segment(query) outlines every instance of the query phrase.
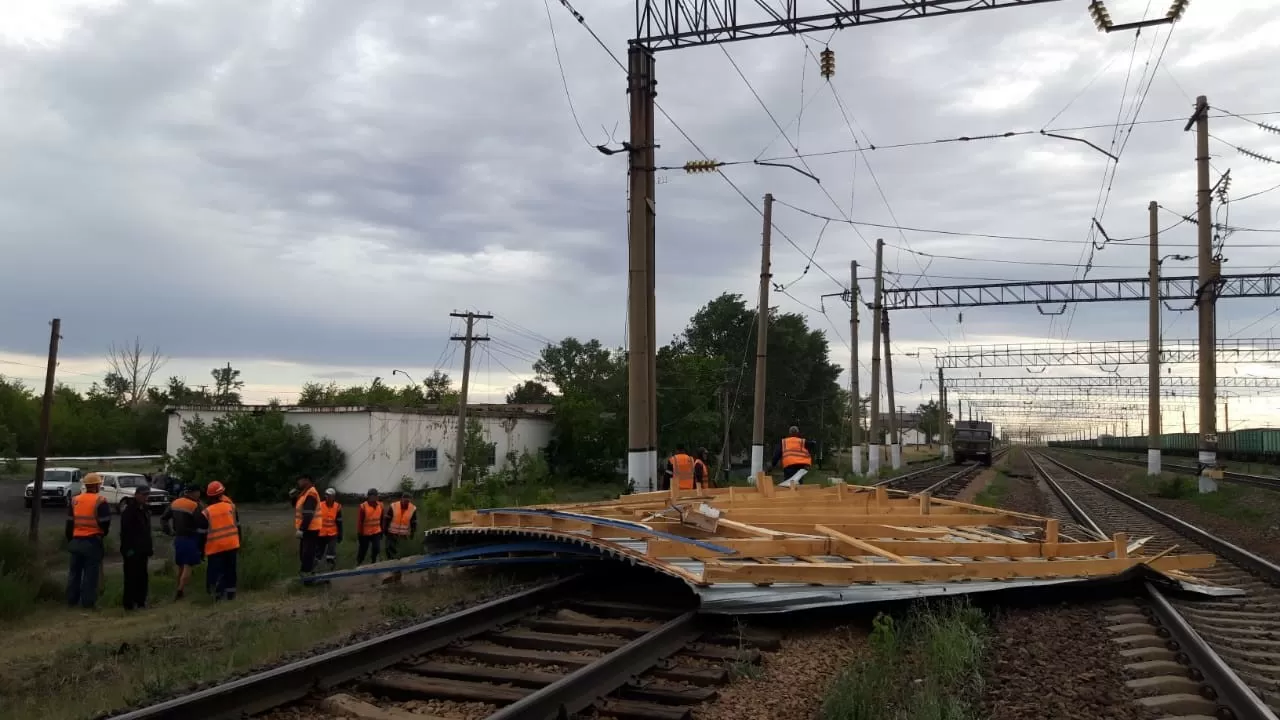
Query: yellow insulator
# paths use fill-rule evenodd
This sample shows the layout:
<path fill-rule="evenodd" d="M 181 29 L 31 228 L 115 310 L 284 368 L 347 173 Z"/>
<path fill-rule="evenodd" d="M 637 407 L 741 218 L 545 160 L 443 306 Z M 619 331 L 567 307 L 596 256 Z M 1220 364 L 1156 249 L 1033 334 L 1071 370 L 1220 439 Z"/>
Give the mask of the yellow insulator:
<path fill-rule="evenodd" d="M 1167 14 L 1167 18 L 1172 21 L 1178 21 L 1184 13 L 1188 5 L 1190 0 L 1174 0 Z"/>
<path fill-rule="evenodd" d="M 835 53 L 830 48 L 826 48 L 820 52 L 820 73 L 824 78 L 829 79 L 834 75 L 835 69 Z"/>
<path fill-rule="evenodd" d="M 691 174 L 715 171 L 721 164 L 719 161 L 708 159 L 692 160 L 684 164 L 684 170 Z"/>
<path fill-rule="evenodd" d="M 1107 30 L 1112 24 L 1109 13 L 1101 0 L 1092 0 L 1089 5 L 1089 11 L 1094 21 L 1097 28 L 1101 31 Z"/>

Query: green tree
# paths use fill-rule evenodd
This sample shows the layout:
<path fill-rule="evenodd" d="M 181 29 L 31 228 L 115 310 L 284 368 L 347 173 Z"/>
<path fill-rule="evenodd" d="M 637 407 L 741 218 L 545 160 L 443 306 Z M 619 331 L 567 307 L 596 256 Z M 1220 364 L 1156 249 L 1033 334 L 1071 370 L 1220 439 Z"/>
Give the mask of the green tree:
<path fill-rule="evenodd" d="M 443 404 L 456 399 L 459 392 L 453 388 L 452 380 L 448 374 L 435 369 L 422 383 L 424 390 L 423 394 L 425 402 L 429 404 Z"/>
<path fill-rule="evenodd" d="M 614 480 L 618 464 L 626 453 L 626 357 L 624 353 L 607 349 L 596 339 L 585 342 L 571 337 L 543 349 L 533 368 L 540 382 L 555 387 L 560 393 L 553 398 L 553 437 L 548 449 L 548 458 L 554 472 L 562 476 L 586 480 Z"/>
<path fill-rule="evenodd" d="M 225 367 L 215 368 L 210 372 L 215 384 L 212 400 L 215 405 L 225 406 L 242 404 L 240 392 L 245 383 L 240 379 L 241 371 L 232 367 L 229 362 Z"/>
<path fill-rule="evenodd" d="M 950 412 L 941 411 L 936 400 L 931 400 L 918 406 L 917 411 L 919 419 L 917 429 L 927 437 L 929 442 L 939 435 L 942 422 L 949 422 L 952 416 Z"/>
<path fill-rule="evenodd" d="M 175 454 L 171 463 L 172 472 L 187 481 L 203 485 L 218 479 L 226 485 L 228 493 L 238 501 L 268 501 L 285 499 L 299 474 L 310 474 L 319 485 L 338 476 L 346 467 L 346 456 L 331 439 L 315 437 L 309 425 L 286 424 L 284 413 L 272 410 L 261 412 L 236 412 L 221 416 L 208 423 L 198 418 L 184 423 L 182 432 L 186 445 Z"/>
<path fill-rule="evenodd" d="M 544 384 L 535 380 L 527 380 L 515 386 L 505 397 L 507 404 L 544 404 L 551 403 L 554 398 L 548 387 Z"/>

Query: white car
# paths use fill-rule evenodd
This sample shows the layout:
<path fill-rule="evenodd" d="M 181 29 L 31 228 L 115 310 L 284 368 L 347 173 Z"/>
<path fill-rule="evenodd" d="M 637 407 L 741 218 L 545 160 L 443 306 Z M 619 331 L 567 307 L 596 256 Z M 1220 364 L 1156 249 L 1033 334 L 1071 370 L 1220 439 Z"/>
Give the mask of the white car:
<path fill-rule="evenodd" d="M 53 467 L 44 469 L 41 496 L 41 504 L 67 505 L 70 498 L 80 491 L 80 481 L 83 475 L 81 469 L 72 467 Z M 29 509 L 33 504 L 34 482 L 26 485 L 24 496 L 24 506 Z"/>
<path fill-rule="evenodd" d="M 148 485 L 146 478 L 141 474 L 122 472 L 97 472 L 102 479 L 101 494 L 118 512 L 124 508 L 124 499 L 133 497 L 137 487 Z M 148 496 L 148 506 L 154 511 L 162 511 L 170 502 L 167 492 L 152 487 Z"/>

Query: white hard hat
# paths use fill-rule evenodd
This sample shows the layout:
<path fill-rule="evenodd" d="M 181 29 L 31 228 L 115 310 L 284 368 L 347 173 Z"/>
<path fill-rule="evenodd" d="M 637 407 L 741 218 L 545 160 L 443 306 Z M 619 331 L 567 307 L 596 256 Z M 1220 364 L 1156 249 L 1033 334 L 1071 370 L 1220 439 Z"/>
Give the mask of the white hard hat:
<path fill-rule="evenodd" d="M 326 496 L 335 496 L 336 494 L 336 490 L 332 488 L 330 488 L 325 491 Z"/>

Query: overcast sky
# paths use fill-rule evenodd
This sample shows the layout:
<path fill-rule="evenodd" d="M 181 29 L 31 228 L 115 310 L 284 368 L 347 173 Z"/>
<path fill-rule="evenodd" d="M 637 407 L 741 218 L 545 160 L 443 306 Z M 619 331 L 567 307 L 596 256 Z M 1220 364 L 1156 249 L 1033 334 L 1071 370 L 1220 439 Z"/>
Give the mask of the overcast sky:
<path fill-rule="evenodd" d="M 625 154 L 606 157 L 591 146 L 627 138 L 625 73 L 556 0 L 319 1 L 221 0 L 215 2 L 0 1 L 0 229 L 0 373 L 39 383 L 50 317 L 63 318 L 62 381 L 84 388 L 101 374 L 106 346 L 138 336 L 173 358 L 163 372 L 207 384 L 209 368 L 229 361 L 244 371 L 249 400 L 290 399 L 305 380 L 364 381 L 402 369 L 419 379 L 436 367 L 460 374 L 455 310 L 489 311 L 497 318 L 480 326 L 495 339 L 477 355 L 476 400 L 500 401 L 544 341 L 571 335 L 624 343 L 626 270 Z M 1182 23 L 1134 33 L 1100 34 L 1080 1 L 1055 3 L 658 54 L 659 103 L 707 155 L 736 165 L 724 172 L 756 206 L 764 194 L 824 216 L 870 223 L 1056 240 L 992 240 L 828 222 L 775 206 L 775 303 L 829 332 L 835 362 L 848 366 L 848 310 L 837 298 L 854 259 L 870 274 L 875 237 L 885 238 L 888 283 L 926 286 L 1002 280 L 1080 278 L 1133 277 L 1146 275 L 1145 243 L 1114 243 L 1090 253 L 1093 216 L 1113 239 L 1144 235 L 1149 200 L 1160 201 L 1165 253 L 1194 253 L 1195 227 L 1177 218 L 1195 207 L 1194 136 L 1182 130 L 1198 93 L 1216 109 L 1280 126 L 1280 20 L 1273 0 L 1193 1 Z M 658 333 L 665 343 L 707 299 L 725 290 L 754 295 L 759 265 L 760 216 L 722 177 L 671 171 L 657 185 Z M 985 343 L 1140 339 L 1146 334 L 1146 305 L 1111 302 L 1046 317 L 1033 306 L 897 312 L 892 330 L 898 351 Z M 1261 272 L 1280 261 L 1280 190 L 1242 199 L 1280 184 L 1280 166 L 1249 159 L 1237 147 L 1280 159 L 1280 136 L 1236 116 L 1212 119 L 1214 177 L 1231 169 L 1229 225 L 1243 229 L 1226 238 L 1227 272 Z M 1218 334 L 1242 338 L 1276 336 L 1280 303 L 1270 299 L 1223 301 Z M 633 32 L 633 0 L 577 1 L 587 23 L 620 59 Z M 895 359 L 900 404 L 912 406 L 932 394 L 933 360 L 928 351 Z M 678 166 L 700 156 L 676 128 L 658 116 L 659 166 Z M 1117 167 L 1086 144 L 1032 134 L 991 140 L 887 146 L 1045 128 L 1086 140 L 1121 157 Z M 1116 23 L 1164 14 L 1166 0 L 1108 0 Z M 1231 410 L 1231 426 L 1277 420 L 1265 410 L 1274 400 L 1240 400 Z M 814 176 L 749 164 L 800 151 Z M 1193 313 L 1165 312 L 1166 338 L 1195 337 Z M 828 84 L 813 57 L 826 45 L 836 52 L 836 74 Z M 1223 366 L 1222 374 L 1280 375 L 1270 366 Z M 1194 274 L 1194 263 L 1167 260 L 1165 273 Z M 1025 375 L 1018 368 L 982 371 L 987 377 Z M 1050 372 L 1100 374 L 1099 367 Z"/>

